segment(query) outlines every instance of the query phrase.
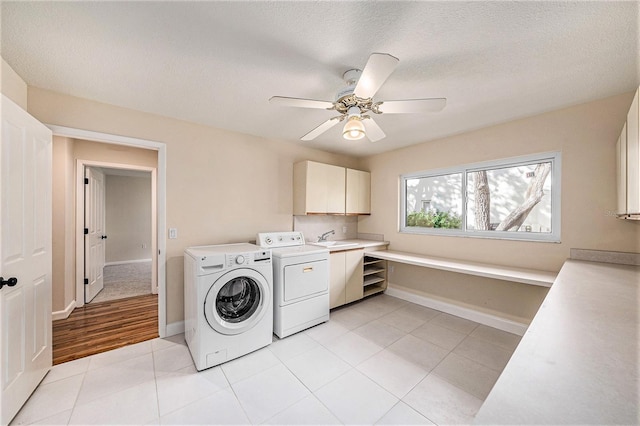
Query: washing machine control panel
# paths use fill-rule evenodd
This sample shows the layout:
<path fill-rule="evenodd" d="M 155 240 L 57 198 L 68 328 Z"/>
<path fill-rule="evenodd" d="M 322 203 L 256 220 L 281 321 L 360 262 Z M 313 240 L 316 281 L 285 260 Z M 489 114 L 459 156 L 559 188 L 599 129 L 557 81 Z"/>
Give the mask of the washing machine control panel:
<path fill-rule="evenodd" d="M 249 265 L 259 263 L 269 263 L 271 260 L 271 250 L 261 250 L 260 251 L 244 253 L 239 253 L 227 254 L 226 259 L 226 267 L 232 267 L 240 265 Z"/>

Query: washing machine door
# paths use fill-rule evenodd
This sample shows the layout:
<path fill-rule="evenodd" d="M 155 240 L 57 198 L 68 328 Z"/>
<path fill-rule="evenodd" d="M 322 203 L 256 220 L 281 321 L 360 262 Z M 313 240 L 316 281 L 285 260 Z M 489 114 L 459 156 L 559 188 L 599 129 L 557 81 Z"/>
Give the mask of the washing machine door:
<path fill-rule="evenodd" d="M 207 294 L 205 301 L 205 316 L 210 326 L 219 333 L 230 335 L 242 333 L 252 328 L 263 318 L 266 312 L 272 310 L 271 300 L 272 296 L 268 282 L 263 275 L 252 269 L 240 268 L 232 270 L 221 276 L 214 282 Z"/>

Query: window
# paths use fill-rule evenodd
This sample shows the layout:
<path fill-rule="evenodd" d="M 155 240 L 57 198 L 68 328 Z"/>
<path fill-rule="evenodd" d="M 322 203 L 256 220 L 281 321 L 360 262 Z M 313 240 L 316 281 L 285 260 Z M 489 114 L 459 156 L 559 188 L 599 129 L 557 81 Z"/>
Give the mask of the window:
<path fill-rule="evenodd" d="M 408 174 L 401 177 L 402 192 L 401 203 L 401 232 L 495 238 L 549 241 L 560 241 L 560 153 L 541 154 L 475 164 L 442 170 L 437 170 Z"/>

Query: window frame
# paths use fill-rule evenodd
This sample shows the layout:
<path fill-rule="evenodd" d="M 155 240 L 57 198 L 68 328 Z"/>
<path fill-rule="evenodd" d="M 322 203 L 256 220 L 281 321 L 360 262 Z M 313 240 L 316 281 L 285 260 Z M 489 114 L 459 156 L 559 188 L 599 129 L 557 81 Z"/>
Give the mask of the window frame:
<path fill-rule="evenodd" d="M 414 172 L 400 175 L 400 192 L 399 233 L 410 234 L 448 236 L 526 241 L 535 241 L 561 243 L 561 152 L 545 152 L 536 154 L 521 156 L 468 164 L 452 167 Z M 540 163 L 551 162 L 551 170 L 548 178 L 551 179 L 551 232 L 542 233 L 510 231 L 467 230 L 467 210 L 468 206 L 467 191 L 468 174 L 483 170 L 514 167 Z M 412 179 L 429 178 L 452 174 L 462 174 L 462 202 L 461 229 L 410 227 L 406 226 L 407 181 Z"/>

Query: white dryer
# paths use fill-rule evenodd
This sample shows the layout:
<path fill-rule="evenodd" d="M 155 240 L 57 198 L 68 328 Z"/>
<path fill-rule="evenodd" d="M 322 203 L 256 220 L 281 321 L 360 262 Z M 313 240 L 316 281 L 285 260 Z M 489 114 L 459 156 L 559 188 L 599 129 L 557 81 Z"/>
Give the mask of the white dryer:
<path fill-rule="evenodd" d="M 271 249 L 273 260 L 274 294 L 274 332 L 280 339 L 329 320 L 329 284 L 330 280 L 329 263 L 329 250 L 319 246 L 305 245 L 303 233 L 295 232 L 286 232 L 258 233 L 257 243 L 264 248 Z"/>
<path fill-rule="evenodd" d="M 203 246 L 187 248 L 184 253 L 184 293 L 185 315 L 185 339 L 193 358 L 197 370 L 203 370 L 244 355 L 272 343 L 273 323 L 272 259 L 270 250 L 251 244 L 234 244 Z"/>

